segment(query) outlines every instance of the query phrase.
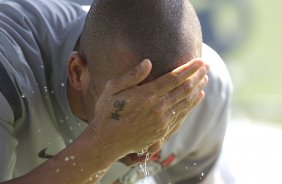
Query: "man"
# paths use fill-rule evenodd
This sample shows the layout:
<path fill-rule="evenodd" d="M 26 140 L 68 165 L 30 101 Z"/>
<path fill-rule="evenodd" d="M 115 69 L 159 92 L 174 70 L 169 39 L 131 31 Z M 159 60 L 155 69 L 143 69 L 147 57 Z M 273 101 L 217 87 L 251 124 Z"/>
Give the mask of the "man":
<path fill-rule="evenodd" d="M 1 91 L 1 147 L 0 168 L 2 181 L 17 178 L 6 183 L 89 183 L 99 181 L 112 164 L 118 160 L 128 165 L 144 160 L 144 156 L 139 158 L 136 153 L 145 150 L 152 154 L 152 173 L 163 180 L 171 175 L 182 164 L 186 164 L 191 174 L 171 177 L 171 182 L 192 181 L 204 172 L 208 172 L 215 162 L 222 142 L 226 122 L 225 118 L 229 95 L 228 79 L 222 79 L 227 75 L 224 67 L 219 58 L 212 58 L 217 66 L 210 71 L 212 82 L 208 88 L 210 96 L 205 104 L 194 112 L 202 111 L 200 117 L 198 114 L 183 124 L 179 135 L 169 139 L 181 125 L 182 119 L 204 96 L 202 90 L 207 82 L 206 73 L 208 68 L 200 59 L 193 59 L 201 55 L 201 33 L 194 13 L 188 1 L 163 1 L 157 2 L 116 0 L 94 1 L 83 30 L 85 15 L 78 6 L 64 2 L 46 1 L 17 1 L 8 1 L 0 5 L 1 43 L 1 61 L 3 68 L 1 75 L 7 76 Z M 102 183 L 131 183 L 140 180 L 137 168 L 129 168 L 117 163 L 103 179 Z M 165 139 L 169 141 L 160 152 L 158 152 Z M 208 50 L 209 57 L 217 57 L 212 51 Z M 217 109 L 209 105 L 218 104 Z M 15 98 L 20 93 L 22 99 Z M 152 61 L 145 60 L 139 64 L 145 57 Z M 191 169 L 195 162 L 198 166 Z M 193 23 L 188 27 L 186 22 Z M 76 44 L 75 51 L 71 52 Z M 10 79 L 13 85 L 8 84 Z M 84 122 L 90 123 L 87 127 Z M 173 72 L 168 72 L 176 68 Z"/>

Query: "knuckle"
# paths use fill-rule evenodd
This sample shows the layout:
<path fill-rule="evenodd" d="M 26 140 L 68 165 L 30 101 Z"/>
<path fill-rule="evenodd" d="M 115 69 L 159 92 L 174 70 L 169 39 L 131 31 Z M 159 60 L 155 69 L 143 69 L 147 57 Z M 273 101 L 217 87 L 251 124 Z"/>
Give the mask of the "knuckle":
<path fill-rule="evenodd" d="M 146 90 L 146 93 L 143 97 L 143 102 L 148 106 L 149 106 L 155 103 L 155 94 L 154 93 L 149 91 L 148 93 Z"/>
<path fill-rule="evenodd" d="M 190 97 L 192 96 L 188 96 L 188 97 L 184 99 L 184 104 L 185 108 L 186 108 L 190 107 L 192 98 Z"/>
<path fill-rule="evenodd" d="M 163 107 L 160 105 L 155 106 L 153 109 L 152 107 L 152 111 L 155 116 L 158 120 L 162 119 L 163 111 Z"/>
<path fill-rule="evenodd" d="M 146 94 L 148 97 L 149 98 L 154 99 L 156 96 L 156 91 L 155 93 L 156 90 L 154 86 L 150 86 L 149 88 L 145 89 L 146 93 Z"/>
<path fill-rule="evenodd" d="M 186 95 L 189 95 L 191 92 L 193 88 L 193 84 L 191 79 L 187 79 L 187 80 L 184 86 L 184 91 Z"/>
<path fill-rule="evenodd" d="M 168 100 L 170 104 L 176 104 L 178 102 L 178 98 L 175 96 L 170 95 L 169 98 L 169 100 Z"/>
<path fill-rule="evenodd" d="M 113 78 L 112 80 L 110 80 L 106 83 L 106 87 L 107 89 L 111 89 L 115 87 L 114 86 L 116 83 Z"/>
<path fill-rule="evenodd" d="M 180 75 L 176 74 L 172 76 L 172 80 L 174 85 L 177 86 L 179 86 L 181 83 L 181 79 Z"/>

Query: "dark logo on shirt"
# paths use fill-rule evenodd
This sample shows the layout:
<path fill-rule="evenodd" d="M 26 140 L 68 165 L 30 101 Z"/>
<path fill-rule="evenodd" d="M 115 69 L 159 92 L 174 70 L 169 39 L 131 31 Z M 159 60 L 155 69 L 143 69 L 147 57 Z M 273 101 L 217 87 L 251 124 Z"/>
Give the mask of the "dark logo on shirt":
<path fill-rule="evenodd" d="M 38 156 L 43 159 L 49 159 L 53 157 L 54 156 L 46 153 L 47 148 L 46 148 L 42 150 L 38 153 Z"/>

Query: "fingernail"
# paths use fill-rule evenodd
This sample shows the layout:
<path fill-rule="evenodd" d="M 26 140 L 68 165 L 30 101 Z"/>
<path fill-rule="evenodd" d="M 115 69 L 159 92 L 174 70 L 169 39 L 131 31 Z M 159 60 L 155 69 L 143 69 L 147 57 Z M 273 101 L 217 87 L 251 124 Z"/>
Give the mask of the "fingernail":
<path fill-rule="evenodd" d="M 146 66 L 150 61 L 147 59 L 146 59 L 142 61 L 141 66 L 142 67 L 146 67 Z"/>

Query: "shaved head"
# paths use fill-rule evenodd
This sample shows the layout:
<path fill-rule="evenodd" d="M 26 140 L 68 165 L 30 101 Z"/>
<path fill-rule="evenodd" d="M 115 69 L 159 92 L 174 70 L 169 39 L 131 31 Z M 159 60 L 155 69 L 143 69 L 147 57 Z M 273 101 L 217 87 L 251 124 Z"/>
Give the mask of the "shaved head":
<path fill-rule="evenodd" d="M 160 76 L 183 64 L 184 59 L 188 61 L 194 58 L 201 56 L 202 35 L 199 21 L 193 8 L 188 0 L 94 0 L 87 17 L 83 31 L 80 39 L 79 48 L 80 52 L 87 62 L 91 72 L 95 76 L 98 72 L 103 73 L 104 76 L 110 73 L 114 73 L 122 65 L 128 65 L 131 61 L 131 65 L 134 66 L 145 58 L 150 59 L 153 65 L 152 73 L 149 75 L 152 79 Z M 113 77 L 114 75 L 108 76 Z"/>

